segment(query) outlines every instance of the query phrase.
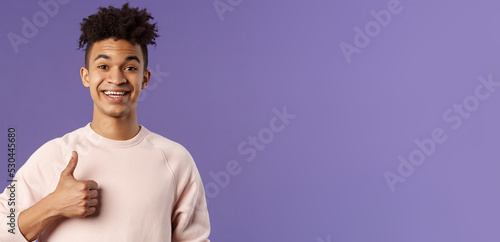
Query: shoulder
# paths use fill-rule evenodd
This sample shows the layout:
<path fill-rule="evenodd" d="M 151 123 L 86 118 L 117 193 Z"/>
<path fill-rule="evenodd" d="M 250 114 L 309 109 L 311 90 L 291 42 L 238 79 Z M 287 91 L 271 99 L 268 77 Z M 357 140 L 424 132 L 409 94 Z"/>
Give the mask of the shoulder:
<path fill-rule="evenodd" d="M 69 140 L 74 139 L 80 130 L 78 129 L 74 131 L 48 141 L 41 146 L 33 153 L 19 170 L 15 177 L 21 178 L 30 184 L 38 184 L 41 186 L 45 184 L 49 185 L 57 181 L 57 176 L 60 172 L 65 167 L 64 160 L 71 155 L 71 146 Z M 46 186 L 42 189 L 48 189 Z"/>
<path fill-rule="evenodd" d="M 193 172 L 198 172 L 193 158 L 188 150 L 184 146 L 177 142 L 156 133 L 149 131 L 145 138 L 146 142 L 162 153 L 166 164 L 176 177 L 183 176 L 182 174 L 190 174 Z"/>
<path fill-rule="evenodd" d="M 193 158 L 187 149 L 179 143 L 153 132 L 149 131 L 148 135 L 145 138 L 147 142 L 162 153 L 166 165 L 171 172 L 173 176 L 176 188 L 176 197 L 179 198 L 181 194 L 189 184 L 197 183 L 201 183 L 201 178 Z"/>
<path fill-rule="evenodd" d="M 84 137 L 85 137 L 83 128 L 79 128 L 60 137 L 54 138 L 50 140 L 45 143 L 34 152 L 30 158 L 30 159 L 35 158 L 39 158 L 38 161 L 50 160 L 55 161 L 60 161 L 67 156 L 68 152 L 70 154 L 74 145 L 81 142 Z"/>
<path fill-rule="evenodd" d="M 192 159 L 192 158 L 188 150 L 184 146 L 177 142 L 156 133 L 149 131 L 148 135 L 145 138 L 148 143 L 155 148 L 160 150 L 164 154 L 166 159 Z"/>

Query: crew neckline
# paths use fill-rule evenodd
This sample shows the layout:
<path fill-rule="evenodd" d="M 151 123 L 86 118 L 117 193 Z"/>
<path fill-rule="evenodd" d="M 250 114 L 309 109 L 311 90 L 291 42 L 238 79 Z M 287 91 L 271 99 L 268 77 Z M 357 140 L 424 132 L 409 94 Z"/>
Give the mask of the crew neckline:
<path fill-rule="evenodd" d="M 133 137 L 131 139 L 125 140 L 116 140 L 107 138 L 97 133 L 91 128 L 90 123 L 92 122 L 90 122 L 85 126 L 83 128 L 89 135 L 92 140 L 103 145 L 115 147 L 130 147 L 135 145 L 142 141 L 142 139 L 146 136 L 149 131 L 143 126 L 139 125 L 140 129 L 138 133 Z"/>

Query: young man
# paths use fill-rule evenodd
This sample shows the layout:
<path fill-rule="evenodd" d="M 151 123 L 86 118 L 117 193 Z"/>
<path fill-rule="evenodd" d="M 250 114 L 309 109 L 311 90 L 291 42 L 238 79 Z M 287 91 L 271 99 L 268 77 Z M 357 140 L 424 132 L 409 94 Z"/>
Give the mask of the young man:
<path fill-rule="evenodd" d="M 112 7 L 100 8 L 99 12 L 83 20 L 81 27 L 80 48 L 86 46 L 85 65 L 80 72 L 83 85 L 89 89 L 94 105 L 92 122 L 81 128 L 46 143 L 35 152 L 17 174 L 16 212 L 17 224 L 9 224 L 8 188 L 0 196 L 1 228 L 0 241 L 31 241 L 37 239 L 41 241 L 107 241 L 209 241 L 210 224 L 203 186 L 198 170 L 189 152 L 181 145 L 146 129 L 138 124 L 136 110 L 141 90 L 146 88 L 152 74 L 147 68 L 147 44 L 155 44 L 157 26 L 148 22 L 153 17 L 144 9 L 130 8 L 127 3 L 120 9 Z"/>

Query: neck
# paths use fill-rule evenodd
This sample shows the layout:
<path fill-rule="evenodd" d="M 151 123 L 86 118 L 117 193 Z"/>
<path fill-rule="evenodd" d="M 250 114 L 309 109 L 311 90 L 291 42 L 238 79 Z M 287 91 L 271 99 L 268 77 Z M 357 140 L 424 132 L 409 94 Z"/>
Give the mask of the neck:
<path fill-rule="evenodd" d="M 131 114 L 126 117 L 109 117 L 111 116 L 100 115 L 94 111 L 93 119 L 90 126 L 96 133 L 104 137 L 115 140 L 127 140 L 133 138 L 139 132 L 140 128 L 137 121 L 137 117 L 135 113 Z"/>

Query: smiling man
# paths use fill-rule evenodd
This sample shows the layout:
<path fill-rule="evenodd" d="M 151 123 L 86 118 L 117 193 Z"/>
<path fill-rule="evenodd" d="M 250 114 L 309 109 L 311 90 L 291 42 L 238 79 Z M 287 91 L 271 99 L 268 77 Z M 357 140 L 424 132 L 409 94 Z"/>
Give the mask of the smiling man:
<path fill-rule="evenodd" d="M 203 184 L 193 159 L 183 146 L 148 130 L 137 122 L 137 102 L 142 90 L 147 87 L 151 74 L 147 67 L 147 45 L 156 44 L 157 26 L 148 22 L 153 18 L 145 9 L 131 8 L 126 4 L 120 9 L 112 7 L 100 8 L 99 12 L 83 20 L 81 27 L 80 48 L 85 47 L 85 67 L 81 68 L 80 73 L 83 85 L 89 89 L 94 105 L 92 122 L 81 128 L 46 143 L 34 153 L 16 175 L 16 209 L 15 216 L 18 220 L 17 226 L 8 225 L 8 207 L 9 192 L 7 188 L 0 196 L 1 226 L 0 241 L 31 241 L 37 239 L 41 241 L 187 241 L 209 241 L 210 225 Z"/>

